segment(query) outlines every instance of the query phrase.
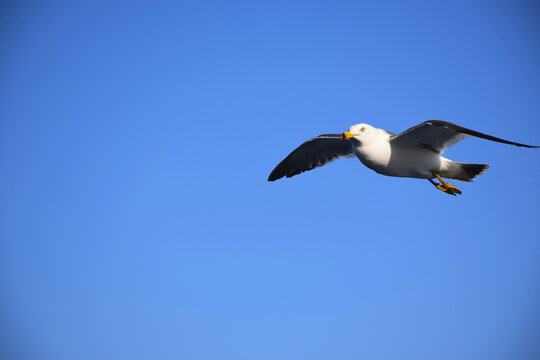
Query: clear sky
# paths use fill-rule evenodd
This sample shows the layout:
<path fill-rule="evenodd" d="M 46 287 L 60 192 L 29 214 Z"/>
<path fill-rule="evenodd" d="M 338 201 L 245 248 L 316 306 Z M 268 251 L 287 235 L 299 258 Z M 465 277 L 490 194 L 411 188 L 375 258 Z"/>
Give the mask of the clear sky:
<path fill-rule="evenodd" d="M 398 133 L 427 119 L 441 119 L 514 141 L 540 145 L 540 7 L 533 1 L 271 1 L 52 1 L 3 4 L 0 13 L 0 349 L 9 359 L 82 360 L 136 359 L 227 360 L 325 359 L 416 360 L 540 359 L 540 150 L 518 148 L 470 137 L 445 153 L 452 160 L 491 164 L 491 169 L 474 183 L 457 183 L 464 195 L 451 198 L 424 180 L 383 177 L 353 159 L 341 160 L 299 176 L 270 183 L 266 179 L 273 167 L 303 141 L 322 133 L 340 133 L 360 121 Z"/>

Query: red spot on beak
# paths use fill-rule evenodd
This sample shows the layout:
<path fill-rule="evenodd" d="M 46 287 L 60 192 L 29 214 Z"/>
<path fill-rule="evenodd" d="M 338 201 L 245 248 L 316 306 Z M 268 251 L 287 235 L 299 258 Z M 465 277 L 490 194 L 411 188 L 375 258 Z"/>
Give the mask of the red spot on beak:
<path fill-rule="evenodd" d="M 344 133 L 342 134 L 341 135 L 341 140 L 344 140 L 346 138 Z"/>

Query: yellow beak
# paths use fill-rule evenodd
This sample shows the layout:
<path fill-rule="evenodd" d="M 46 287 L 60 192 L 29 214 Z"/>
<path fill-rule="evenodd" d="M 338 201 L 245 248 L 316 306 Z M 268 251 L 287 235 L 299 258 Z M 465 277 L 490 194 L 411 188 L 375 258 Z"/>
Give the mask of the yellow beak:
<path fill-rule="evenodd" d="M 348 139 L 353 137 L 357 135 L 358 134 L 356 134 L 349 132 L 344 132 L 342 135 L 342 139 Z"/>

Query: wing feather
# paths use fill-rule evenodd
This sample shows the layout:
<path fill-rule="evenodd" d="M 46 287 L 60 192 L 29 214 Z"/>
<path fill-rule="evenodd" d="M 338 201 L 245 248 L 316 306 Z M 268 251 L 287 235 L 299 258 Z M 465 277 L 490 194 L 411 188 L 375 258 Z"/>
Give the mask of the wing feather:
<path fill-rule="evenodd" d="M 449 122 L 438 120 L 429 120 L 411 128 L 395 136 L 391 137 L 390 141 L 392 145 L 403 146 L 423 146 L 442 154 L 447 148 L 464 139 L 470 136 L 474 136 L 488 140 L 522 147 L 533 148 L 538 148 L 538 146 L 527 145 L 506 140 L 465 128 Z"/>
<path fill-rule="evenodd" d="M 339 158 L 346 157 L 354 157 L 354 153 L 352 149 L 352 142 L 349 140 L 341 140 L 341 134 L 325 134 L 313 138 L 305 142 L 288 155 L 286 158 L 277 165 L 268 177 L 268 181 L 274 181 L 285 176 L 290 177 L 326 164 Z"/>

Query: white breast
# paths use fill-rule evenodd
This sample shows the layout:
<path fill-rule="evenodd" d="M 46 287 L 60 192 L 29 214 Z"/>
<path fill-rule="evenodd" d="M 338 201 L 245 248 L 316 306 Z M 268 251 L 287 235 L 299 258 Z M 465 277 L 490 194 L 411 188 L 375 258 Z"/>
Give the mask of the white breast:
<path fill-rule="evenodd" d="M 373 170 L 379 173 L 386 173 L 384 171 L 390 162 L 391 150 L 387 134 L 381 132 L 375 140 L 366 145 L 360 144 L 352 148 L 355 154 L 364 165 Z"/>

